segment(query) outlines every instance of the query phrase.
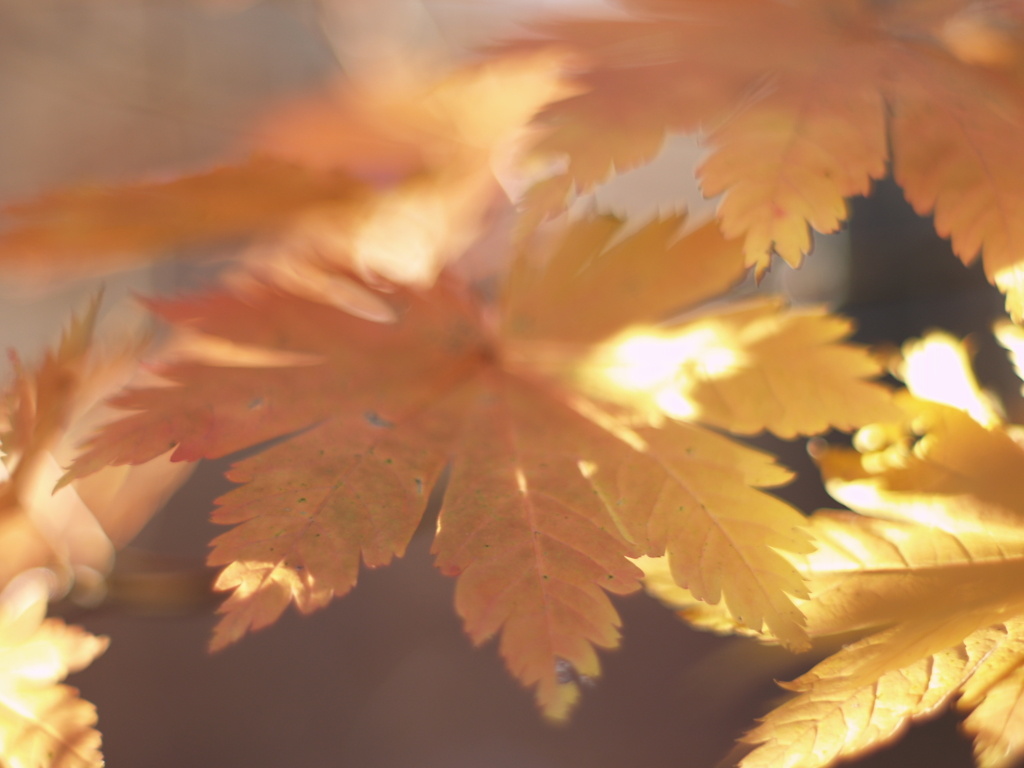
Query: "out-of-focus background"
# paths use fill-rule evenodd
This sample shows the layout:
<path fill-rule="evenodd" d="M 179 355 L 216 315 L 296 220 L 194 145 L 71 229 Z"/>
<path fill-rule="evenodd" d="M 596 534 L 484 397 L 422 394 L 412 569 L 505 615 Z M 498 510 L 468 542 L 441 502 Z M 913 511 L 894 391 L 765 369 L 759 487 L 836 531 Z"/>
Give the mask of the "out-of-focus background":
<path fill-rule="evenodd" d="M 355 592 L 307 619 L 289 611 L 276 625 L 213 657 L 204 650 L 214 620 L 210 609 L 150 617 L 113 606 L 72 616 L 92 631 L 112 636 L 110 651 L 72 681 L 98 706 L 108 762 L 113 768 L 198 766 L 404 768 L 703 768 L 726 756 L 734 739 L 782 693 L 771 682 L 800 674 L 814 661 L 750 642 L 696 633 L 643 594 L 616 600 L 624 621 L 623 649 L 604 655 L 605 671 L 568 725 L 556 729 L 541 722 L 530 697 L 504 672 L 493 645 L 472 649 L 451 606 L 453 583 L 431 568 L 430 514 L 405 558 L 387 569 L 365 574 Z M 57 186 L 166 177 L 238 155 L 256 118 L 283 98 L 308 91 L 344 72 L 353 77 L 410 65 L 440 67 L 548 12 L 612 12 L 596 0 L 342 0 L 332 2 L 195 0 L 0 0 L 0 203 L 27 198 Z M 827 301 L 858 317 L 864 342 L 895 341 L 938 325 L 959 334 L 976 333 L 983 379 L 1007 398 L 1011 413 L 1022 413 L 1012 372 L 983 330 L 1000 312 L 1001 300 L 976 269 L 964 270 L 926 222 L 915 217 L 888 181 L 869 200 L 855 201 L 849 231 L 822 239 L 805 272 L 776 267 L 765 285 L 801 301 Z M 95 289 L 96 281 L 31 284 L 0 275 L 0 342 L 33 361 Z M 198 566 L 216 529 L 206 521 L 214 497 L 225 490 L 224 461 L 206 464 L 142 533 L 135 545 Z M 623 176 L 584 204 L 650 215 L 667 199 L 707 213 L 691 176 L 700 151 L 691 139 L 673 139 L 658 164 Z M 955 718 L 948 715 L 861 764 L 868 766 L 968 766 L 971 746 L 955 735 Z M 106 305 L 115 306 L 132 292 L 169 292 L 198 280 L 194 267 L 172 261 L 106 278 Z M 763 438 L 758 444 L 780 452 L 805 478 L 783 494 L 807 511 L 828 504 L 802 446 Z"/>

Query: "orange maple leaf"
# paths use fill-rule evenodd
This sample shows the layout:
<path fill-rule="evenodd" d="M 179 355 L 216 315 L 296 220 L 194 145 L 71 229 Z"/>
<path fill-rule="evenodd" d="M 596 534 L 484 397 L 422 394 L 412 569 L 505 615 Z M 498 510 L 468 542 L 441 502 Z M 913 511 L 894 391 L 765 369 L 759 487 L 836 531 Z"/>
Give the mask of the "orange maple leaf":
<path fill-rule="evenodd" d="M 575 46 L 588 60 L 577 80 L 586 92 L 548 107 L 539 118 L 551 130 L 537 150 L 567 158 L 567 169 L 536 186 L 527 203 L 557 211 L 573 187 L 586 189 L 623 170 L 652 159 L 668 131 L 702 133 L 711 153 L 697 170 L 706 196 L 724 194 L 718 212 L 726 236 L 744 236 L 747 261 L 763 273 L 774 251 L 794 267 L 811 248 L 809 226 L 823 234 L 837 230 L 847 216 L 846 197 L 869 193 L 872 181 L 886 175 L 889 145 L 895 177 L 918 214 L 934 214 L 936 227 L 966 264 L 983 252 L 986 275 L 1007 294 L 1007 308 L 1017 321 L 1024 313 L 1024 156 L 1019 149 L 1024 138 L 1024 48 L 1020 37 L 1024 15 L 1013 3 L 927 2 L 876 3 L 865 0 L 621 0 L 639 18 L 620 21 L 564 21 L 543 27 L 546 38 Z"/>
<path fill-rule="evenodd" d="M 785 483 L 791 475 L 769 457 L 692 423 L 701 418 L 699 397 L 685 421 L 668 420 L 650 406 L 674 390 L 679 397 L 760 368 L 759 345 L 768 337 L 805 337 L 800 353 L 820 362 L 851 402 L 805 393 L 825 418 L 814 429 L 889 412 L 885 390 L 861 380 L 877 371 L 864 351 L 834 344 L 848 327 L 825 316 L 801 314 L 794 325 L 771 323 L 784 310 L 771 303 L 745 320 L 719 309 L 680 327 L 671 362 L 679 375 L 623 379 L 614 355 L 622 340 L 601 344 L 630 322 L 653 323 L 678 307 L 707 299 L 735 282 L 744 272 L 739 244 L 724 240 L 712 222 L 679 240 L 680 216 L 654 222 L 616 243 L 621 221 L 606 217 L 576 223 L 550 248 L 540 249 L 544 267 L 524 256 L 510 273 L 500 311 L 482 310 L 449 276 L 425 293 L 397 289 L 390 297 L 397 321 L 373 323 L 264 285 L 245 295 L 224 293 L 152 304 L 171 323 L 236 346 L 238 352 L 303 357 L 264 367 L 234 363 L 231 357 L 174 363 L 161 371 L 172 387 L 126 391 L 113 404 L 137 412 L 109 426 L 92 441 L 67 480 L 111 464 L 141 462 L 175 447 L 176 460 L 220 456 L 287 434 L 289 438 L 234 466 L 227 477 L 243 485 L 219 499 L 214 521 L 237 526 L 215 540 L 210 563 L 225 566 L 217 586 L 233 590 L 212 643 L 215 649 L 275 620 L 291 601 L 307 612 L 354 586 L 360 561 L 373 568 L 404 552 L 444 467 L 452 465 L 433 549 L 442 572 L 459 576 L 455 603 L 474 642 L 501 633 L 500 649 L 514 675 L 533 687 L 547 715 L 563 718 L 579 694 L 575 677 L 600 673 L 594 648 L 617 645 L 619 620 L 606 594 L 636 590 L 640 572 L 626 557 L 668 553 L 676 579 L 704 600 L 724 603 L 753 627 L 764 625 L 791 647 L 805 644 L 802 620 L 790 597 L 804 593 L 798 574 L 778 553 L 806 549 L 799 512 L 757 489 Z M 751 336 L 723 337 L 718 347 L 731 355 L 729 365 L 710 365 L 708 327 L 718 317 L 723 328 L 760 329 Z M 788 434 L 808 426 L 798 415 L 771 414 L 770 423 L 756 424 L 757 414 L 742 409 L 737 418 L 745 430 L 769 427 Z M 729 423 L 719 402 L 709 412 L 712 423 Z M 644 324 L 631 337 L 644 340 L 657 329 Z"/>

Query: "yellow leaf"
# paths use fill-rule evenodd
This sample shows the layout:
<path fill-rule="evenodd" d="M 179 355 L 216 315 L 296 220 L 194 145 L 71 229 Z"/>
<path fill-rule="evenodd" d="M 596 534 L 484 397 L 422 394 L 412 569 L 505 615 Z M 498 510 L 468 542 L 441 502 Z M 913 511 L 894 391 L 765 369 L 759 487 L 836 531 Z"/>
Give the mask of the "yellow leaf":
<path fill-rule="evenodd" d="M 730 237 L 744 236 L 747 264 L 756 265 L 759 276 L 768 269 L 773 251 L 795 268 L 812 248 L 809 226 L 820 233 L 834 233 L 848 216 L 845 198 L 870 192 L 871 180 L 885 176 L 884 103 L 876 88 L 857 77 L 829 75 L 792 78 L 783 88 L 744 108 L 721 128 L 709 135 L 706 142 L 716 150 L 698 170 L 704 194 L 710 197 L 728 191 L 718 209 L 723 233 Z"/>
<path fill-rule="evenodd" d="M 758 746 L 739 763 L 744 768 L 817 768 L 860 755 L 898 737 L 912 721 L 929 717 L 941 709 L 984 661 L 986 657 L 1008 641 L 1009 634 L 1003 625 L 977 631 L 956 644 L 900 668 L 889 670 L 868 681 L 845 673 L 848 668 L 855 668 L 863 656 L 871 656 L 901 639 L 889 633 L 881 633 L 844 649 L 789 686 L 802 693 L 769 714 L 758 727 L 743 737 L 743 741 Z"/>
<path fill-rule="evenodd" d="M 831 428 L 850 430 L 859 425 L 896 417 L 887 389 L 864 380 L 878 375 L 882 370 L 864 349 L 840 342 L 852 331 L 852 323 L 818 308 L 785 311 L 781 299 L 763 299 L 711 310 L 688 318 L 684 325 L 673 327 L 632 326 L 598 347 L 578 372 L 582 387 L 603 398 L 622 402 L 658 421 L 659 414 L 682 419 L 694 419 L 735 433 L 748 434 L 768 430 L 784 438 L 823 432 Z"/>
<path fill-rule="evenodd" d="M 905 382 L 909 392 L 917 398 L 947 405 L 964 411 L 982 426 L 989 428 L 1002 424 L 1002 419 L 993 404 L 992 398 L 980 388 L 974 375 L 968 355 L 962 344 L 950 334 L 934 331 L 921 339 L 905 341 L 902 350 L 902 360 L 895 374 Z"/>
<path fill-rule="evenodd" d="M 980 703 L 972 703 L 974 710 L 965 720 L 963 725 L 964 731 L 974 737 L 976 762 L 980 768 L 1005 768 L 1017 764 L 1024 752 L 1024 667 L 1019 666 L 1024 659 L 1024 633 L 1018 620 L 1011 631 L 1016 642 L 1016 668 L 989 688 Z M 958 702 L 961 709 L 968 707 L 966 695 Z"/>
<path fill-rule="evenodd" d="M 873 180 L 885 177 L 891 144 L 893 174 L 913 206 L 921 215 L 933 215 L 938 234 L 951 238 L 954 251 L 968 264 L 984 251 L 985 275 L 1007 295 L 1007 307 L 1016 322 L 1024 310 L 1024 123 L 1023 16 L 1015 3 L 929 2 L 872 2 L 868 0 L 808 0 L 794 3 L 757 0 L 626 0 L 630 20 L 561 20 L 542 27 L 546 40 L 566 45 L 581 58 L 577 82 L 583 92 L 546 107 L 537 121 L 548 130 L 536 150 L 564 164 L 527 203 L 545 207 L 535 218 L 564 207 L 566 193 L 591 187 L 655 157 L 667 132 L 698 134 L 711 151 L 698 171 L 706 196 L 723 195 L 718 211 L 724 234 L 743 238 L 747 263 L 764 272 L 774 252 L 796 267 L 811 247 L 810 227 L 822 233 L 835 232 L 848 215 L 846 198 L 869 192 Z"/>
<path fill-rule="evenodd" d="M 1019 504 L 1024 487 L 1024 451 L 1005 426 L 986 429 L 960 410 L 932 402 L 914 399 L 901 392 L 894 400 L 906 413 L 896 440 L 876 446 L 876 450 L 861 454 L 838 447 L 823 452 L 818 459 L 828 493 L 849 507 L 878 516 L 915 521 L 953 531 L 968 530 L 991 525 L 1020 525 L 1024 511 Z M 867 427 L 871 439 L 879 438 L 882 429 Z"/>
<path fill-rule="evenodd" d="M 960 695 L 959 708 L 970 712 L 964 727 L 974 737 L 979 765 L 1003 768 L 1015 762 L 1024 751 L 1019 731 L 1024 662 L 1024 496 L 1017 486 L 1024 464 L 1024 452 L 984 401 L 966 365 L 966 353 L 947 335 L 932 335 L 923 341 L 905 345 L 904 375 L 917 392 L 930 391 L 950 404 L 917 399 L 903 392 L 896 399 L 906 413 L 903 421 L 867 428 L 858 441 L 865 454 L 832 448 L 818 454 L 829 492 L 862 514 L 818 512 L 807 527 L 818 549 L 807 556 L 789 555 L 807 581 L 811 599 L 801 604 L 809 635 L 878 629 L 882 631 L 840 651 L 788 686 L 801 693 L 766 717 L 744 740 L 757 746 L 741 763 L 746 768 L 786 765 L 795 768 L 817 768 L 865 753 L 896 737 L 911 722 L 931 715 Z M 933 377 L 953 384 L 948 388 L 933 388 Z M 971 410 L 990 423 L 987 428 L 969 415 Z"/>
<path fill-rule="evenodd" d="M 678 585 L 673 576 L 667 557 L 654 557 L 644 556 L 633 561 L 644 573 L 644 586 L 647 592 L 669 607 L 677 611 L 680 617 L 696 628 L 724 635 L 737 634 L 767 640 L 771 638 L 737 621 L 724 603 L 710 604 L 700 600 L 689 590 Z"/>
<path fill-rule="evenodd" d="M 99 768 L 104 764 L 99 750 L 100 734 L 92 727 L 96 721 L 95 706 L 78 698 L 78 690 L 58 683 L 69 674 L 87 666 L 107 648 L 107 638 L 94 636 L 78 627 L 65 625 L 60 619 L 44 619 L 46 607 L 46 586 L 41 588 L 35 574 L 27 572 L 24 577 L 12 582 L 0 597 L 0 761 L 12 768 Z"/>

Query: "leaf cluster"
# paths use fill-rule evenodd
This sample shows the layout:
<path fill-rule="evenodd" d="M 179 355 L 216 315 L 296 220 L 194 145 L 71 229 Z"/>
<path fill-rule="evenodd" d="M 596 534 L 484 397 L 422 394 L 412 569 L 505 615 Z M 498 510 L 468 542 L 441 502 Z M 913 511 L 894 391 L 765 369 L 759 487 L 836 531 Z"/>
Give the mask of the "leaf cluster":
<path fill-rule="evenodd" d="M 891 170 L 918 213 L 929 213 L 965 263 L 979 256 L 1019 322 L 1024 209 L 1022 14 L 1015 4 L 849 0 L 623 0 L 619 19 L 559 19 L 442 76 L 418 73 L 397 84 L 344 84 L 282 106 L 257 127 L 242 160 L 187 175 L 105 188 L 59 190 L 5 209 L 0 258 L 13 272 L 107 272 L 199 245 L 216 248 L 230 261 L 222 276 L 197 294 L 145 300 L 164 335 L 103 353 L 96 301 L 34 371 L 18 362 L 2 408 L 0 503 L 0 636 L 12 660 L 0 668 L 0 697 L 47 698 L 25 722 L 0 723 L 0 758 L 17 766 L 98 765 L 92 710 L 58 682 L 102 651 L 106 642 L 42 616 L 47 596 L 98 602 L 113 558 L 197 462 L 250 450 L 226 475 L 237 486 L 217 500 L 213 521 L 232 528 L 212 541 L 217 590 L 228 592 L 210 647 L 216 651 L 277 620 L 289 604 L 308 614 L 353 589 L 361 568 L 381 567 L 404 554 L 433 493 L 443 495 L 432 551 L 439 571 L 456 579 L 455 608 L 474 644 L 494 638 L 506 665 L 551 720 L 565 720 L 621 631 L 611 598 L 646 587 L 698 627 L 753 636 L 802 651 L 819 637 L 854 632 L 862 637 L 787 686 L 797 693 L 745 736 L 744 768 L 817 767 L 862 754 L 956 700 L 982 766 L 1007 766 L 1021 756 L 1022 626 L 1020 495 L 1021 432 L 977 386 L 960 342 L 938 333 L 906 346 L 892 370 L 907 386 L 896 393 L 873 381 L 885 368 L 869 351 L 847 342 L 853 324 L 819 307 L 790 307 L 780 298 L 729 295 L 751 270 L 760 278 L 776 254 L 796 268 L 811 247 L 811 231 L 833 232 L 847 219 L 847 202 Z M 700 222 L 672 212 L 633 222 L 608 213 L 564 214 L 576 196 L 657 154 L 667 132 L 694 133 L 710 151 L 696 172 L 706 196 L 723 195 L 714 221 Z M 738 438 L 766 431 L 784 438 L 857 430 L 853 449 L 813 443 L 827 491 L 853 511 L 804 514 L 769 493 L 794 474 Z M 63 660 L 26 688 L 23 656 L 45 646 Z M 1008 323 L 999 338 L 1019 354 L 1024 336 Z M 35 584 L 31 611 L 19 614 L 25 582 Z"/>

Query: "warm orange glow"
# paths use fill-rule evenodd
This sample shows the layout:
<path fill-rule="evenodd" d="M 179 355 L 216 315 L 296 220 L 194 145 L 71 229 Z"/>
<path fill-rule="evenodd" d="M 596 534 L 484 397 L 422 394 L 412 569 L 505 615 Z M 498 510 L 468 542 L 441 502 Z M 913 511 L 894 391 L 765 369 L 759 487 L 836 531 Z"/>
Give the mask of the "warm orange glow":
<path fill-rule="evenodd" d="M 990 397 L 981 390 L 972 371 L 970 362 L 962 344 L 949 334 L 934 332 L 921 339 L 908 342 L 903 347 L 904 359 L 899 372 L 911 393 L 916 397 L 952 406 L 968 413 L 976 421 L 989 429 L 1003 422 L 994 408 Z"/>
<path fill-rule="evenodd" d="M 602 397 L 634 407 L 641 413 L 656 420 L 658 413 L 680 419 L 689 419 L 698 415 L 698 408 L 687 395 L 699 382 L 726 376 L 740 367 L 744 357 L 731 333 L 721 324 L 709 321 L 679 329 L 667 330 L 646 326 L 632 327 L 601 345 L 590 355 L 582 367 L 588 386 Z"/>

